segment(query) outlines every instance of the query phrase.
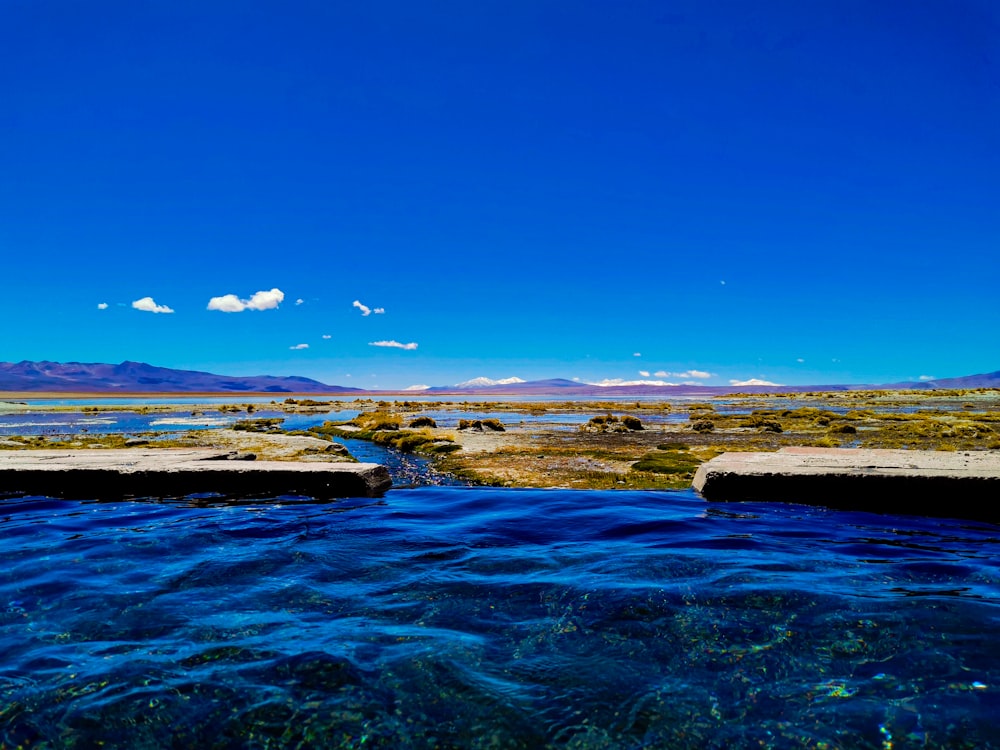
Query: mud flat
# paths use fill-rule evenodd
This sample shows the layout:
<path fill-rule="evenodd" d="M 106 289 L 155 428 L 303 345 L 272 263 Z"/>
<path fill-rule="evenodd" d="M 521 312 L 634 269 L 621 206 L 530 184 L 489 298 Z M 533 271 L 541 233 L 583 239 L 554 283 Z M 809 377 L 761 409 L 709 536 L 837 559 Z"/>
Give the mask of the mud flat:
<path fill-rule="evenodd" d="M 379 464 L 336 462 L 265 461 L 252 460 L 252 455 L 208 449 L 112 449 L 99 451 L 85 450 L 21 450 L 0 452 L 0 492 L 38 494 L 65 497 L 90 497 L 104 499 L 119 497 L 173 497 L 205 493 L 218 493 L 227 497 L 240 498 L 287 495 L 301 495 L 318 498 L 379 496 L 391 486 L 388 470 Z"/>
<path fill-rule="evenodd" d="M 874 512 L 970 518 L 992 521 L 1000 520 L 1000 453 L 993 451 L 959 452 L 871 449 L 836 449 L 790 447 L 774 452 L 726 452 L 700 465 L 693 481 L 693 488 L 711 501 L 782 501 Z"/>

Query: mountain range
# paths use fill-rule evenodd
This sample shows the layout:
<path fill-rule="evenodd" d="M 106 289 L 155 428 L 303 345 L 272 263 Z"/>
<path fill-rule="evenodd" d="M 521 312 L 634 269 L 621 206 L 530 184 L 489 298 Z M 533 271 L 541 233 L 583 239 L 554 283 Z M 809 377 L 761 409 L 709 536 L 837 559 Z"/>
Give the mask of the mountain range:
<path fill-rule="evenodd" d="M 0 391 L 106 393 L 219 393 L 234 392 L 257 393 L 362 393 L 362 389 L 328 385 L 308 378 L 264 376 L 238 377 L 218 375 L 205 372 L 159 367 L 143 363 L 127 361 L 118 364 L 37 362 L 24 361 L 16 363 L 0 363 Z"/>
<path fill-rule="evenodd" d="M 126 361 L 119 364 L 37 362 L 23 361 L 16 363 L 0 363 L 0 392 L 117 393 L 166 393 L 361 394 L 372 393 L 413 395 L 414 391 L 375 391 L 330 384 L 303 377 L 254 376 L 240 377 L 218 375 L 206 372 L 159 367 L 143 363 Z M 478 378 L 453 386 L 440 386 L 423 389 L 418 393 L 432 395 L 601 396 L 650 396 L 715 395 L 729 393 L 766 393 L 857 390 L 872 389 L 1000 388 L 1000 371 L 960 377 L 882 384 L 822 384 L 795 386 L 620 385 L 600 386 L 560 378 L 530 381 L 513 378 L 501 380 Z"/>

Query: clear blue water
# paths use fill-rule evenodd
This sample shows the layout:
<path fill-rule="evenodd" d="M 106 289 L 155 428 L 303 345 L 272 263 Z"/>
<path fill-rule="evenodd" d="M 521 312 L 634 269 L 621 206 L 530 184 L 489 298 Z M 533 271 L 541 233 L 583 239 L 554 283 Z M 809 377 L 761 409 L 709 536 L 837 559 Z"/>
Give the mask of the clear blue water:
<path fill-rule="evenodd" d="M 301 430 L 320 425 L 325 421 L 347 421 L 361 413 L 356 410 L 339 410 L 322 414 L 290 413 L 263 409 L 251 414 L 208 410 L 195 414 L 180 412 L 159 412 L 147 413 L 123 411 L 111 411 L 98 413 L 74 412 L 48 412 L 40 411 L 0 414 L 0 437 L 7 435 L 75 435 L 83 433 L 104 434 L 137 434 L 150 432 L 167 434 L 192 430 L 231 426 L 237 421 L 264 418 L 281 418 L 284 430 Z"/>
<path fill-rule="evenodd" d="M 777 504 L 707 504 L 689 492 L 590 492 L 424 487 L 391 491 L 383 498 L 317 504 L 298 498 L 231 504 L 195 497 L 166 502 L 92 502 L 9 496 L 0 500 L 0 747 L 92 748 L 198 747 L 573 748 L 1000 748 L 1000 605 L 1000 527 L 969 522 L 881 516 Z"/>

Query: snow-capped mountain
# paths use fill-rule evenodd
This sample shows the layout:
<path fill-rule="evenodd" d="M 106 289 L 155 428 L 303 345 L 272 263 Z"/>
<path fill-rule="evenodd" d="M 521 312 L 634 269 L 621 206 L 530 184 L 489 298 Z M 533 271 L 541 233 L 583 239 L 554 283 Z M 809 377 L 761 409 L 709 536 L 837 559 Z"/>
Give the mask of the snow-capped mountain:
<path fill-rule="evenodd" d="M 502 385 L 518 384 L 528 382 L 523 379 L 516 377 L 495 380 L 485 377 L 478 377 L 455 385 L 456 388 L 467 388 L 484 387 Z"/>

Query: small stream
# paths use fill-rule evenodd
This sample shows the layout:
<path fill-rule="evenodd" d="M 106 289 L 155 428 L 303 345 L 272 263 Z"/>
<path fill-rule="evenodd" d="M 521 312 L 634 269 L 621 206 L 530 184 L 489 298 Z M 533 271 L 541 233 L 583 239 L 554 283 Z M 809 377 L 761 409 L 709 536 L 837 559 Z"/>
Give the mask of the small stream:
<path fill-rule="evenodd" d="M 430 460 L 414 454 L 408 454 L 364 440 L 335 438 L 335 441 L 346 446 L 351 454 L 361 462 L 382 464 L 390 473 L 394 488 L 432 486 L 469 486 L 468 482 L 462 481 L 434 469 Z"/>

